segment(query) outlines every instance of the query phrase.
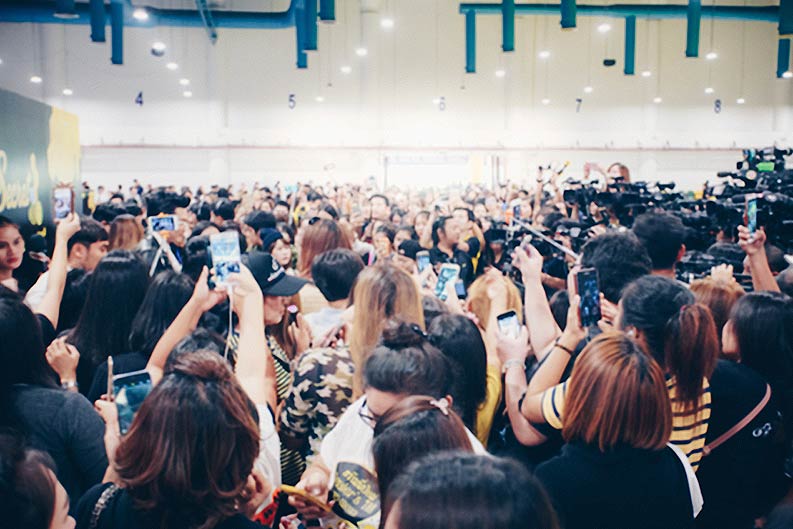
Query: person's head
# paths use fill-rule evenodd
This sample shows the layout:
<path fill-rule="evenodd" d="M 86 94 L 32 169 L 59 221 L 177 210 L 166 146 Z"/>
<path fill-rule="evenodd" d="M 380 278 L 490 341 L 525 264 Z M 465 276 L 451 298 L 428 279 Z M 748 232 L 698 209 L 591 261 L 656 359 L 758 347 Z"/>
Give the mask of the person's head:
<path fill-rule="evenodd" d="M 248 248 L 262 247 L 266 251 L 268 249 L 263 247 L 263 242 L 259 234 L 264 229 L 270 229 L 274 230 L 277 222 L 275 217 L 272 213 L 261 211 L 253 211 L 246 216 L 241 227 L 243 234 L 246 238 Z"/>
<path fill-rule="evenodd" d="M 238 505 L 259 450 L 259 428 L 252 411 L 253 405 L 223 358 L 212 352 L 198 351 L 178 356 L 172 366 L 140 406 L 128 432 L 122 439 L 116 453 L 115 469 L 121 483 L 131 496 L 137 509 L 156 513 L 164 526 L 195 526 L 213 527 L 225 519 L 239 513 Z"/>
<path fill-rule="evenodd" d="M 334 302 L 348 299 L 357 277 L 364 268 L 364 264 L 359 255 L 352 250 L 342 249 L 336 249 L 320 254 L 315 258 L 311 268 L 311 276 L 314 283 L 328 302 Z"/>
<path fill-rule="evenodd" d="M 290 207 L 287 201 L 277 201 L 273 209 L 273 214 L 279 222 L 289 222 L 289 215 Z"/>
<path fill-rule="evenodd" d="M 686 237 L 686 229 L 679 217 L 666 213 L 645 213 L 635 219 L 632 230 L 647 251 L 652 263 L 653 270 L 672 270 L 685 253 L 686 249 L 684 242 Z"/>
<path fill-rule="evenodd" d="M 17 224 L 12 221 L 8 218 L 0 215 L 0 275 L 4 274 L 9 274 L 18 268 L 22 264 L 22 260 L 25 252 L 25 243 L 21 233 Z"/>
<path fill-rule="evenodd" d="M 362 389 L 360 374 L 367 358 L 377 343 L 387 320 L 397 317 L 409 322 L 423 325 L 423 315 L 420 294 L 415 282 L 407 273 L 395 266 L 385 263 L 366 268 L 359 274 L 352 292 L 351 300 L 354 305 L 353 323 L 349 339 L 350 350 L 356 366 L 355 394 L 360 394 Z"/>
<path fill-rule="evenodd" d="M 351 249 L 352 241 L 350 236 L 341 224 L 333 220 L 316 218 L 310 220 L 308 225 L 303 229 L 300 244 L 297 270 L 301 277 L 309 277 L 311 265 L 316 256 L 327 251 L 338 248 Z"/>
<path fill-rule="evenodd" d="M 587 268 L 594 268 L 598 271 L 599 287 L 605 298 L 612 303 L 618 302 L 625 287 L 636 279 L 652 272 L 652 263 L 645 248 L 633 233 L 610 232 L 590 239 L 582 248 L 581 261 L 583 266 Z"/>
<path fill-rule="evenodd" d="M 535 529 L 559 529 L 559 523 L 547 494 L 537 480 L 519 463 L 511 459 L 452 452 L 440 452 L 425 457 L 413 463 L 393 481 L 384 500 L 381 516 L 383 529 L 500 529 L 521 527 Z"/>
<path fill-rule="evenodd" d="M 435 295 L 422 295 L 422 309 L 424 314 L 425 328 L 429 329 L 434 320 L 439 317 L 450 313 L 449 307 Z"/>
<path fill-rule="evenodd" d="M 209 236 L 218 234 L 222 231 L 219 226 L 207 220 L 208 221 L 199 221 L 195 226 L 190 234 L 190 238 L 202 236 Z"/>
<path fill-rule="evenodd" d="M 371 209 L 371 218 L 375 220 L 386 221 L 389 219 L 390 213 L 390 201 L 385 195 L 379 194 L 375 194 L 370 197 L 369 201 Z"/>
<path fill-rule="evenodd" d="M 160 273 L 153 279 L 139 308 L 132 323 L 129 339 L 129 349 L 149 358 L 159 340 L 193 294 L 194 281 L 185 274 L 168 270 Z"/>
<path fill-rule="evenodd" d="M 625 290 L 619 304 L 617 324 L 620 329 L 634 335 L 637 340 L 668 373 L 676 379 L 676 394 L 683 408 L 689 410 L 695 407 L 702 390 L 703 379 L 711 375 L 718 359 L 720 349 L 714 321 L 709 309 L 701 304 L 697 304 L 694 295 L 684 286 L 671 279 L 658 276 L 644 276 L 631 283 Z"/>
<path fill-rule="evenodd" d="M 552 295 L 549 301 L 552 314 L 556 323 L 563 332 L 566 325 L 566 320 L 569 309 L 570 303 L 568 292 L 565 290 L 559 290 Z"/>
<path fill-rule="evenodd" d="M 234 203 L 226 199 L 220 199 L 214 206 L 212 213 L 211 220 L 217 224 L 222 224 L 227 221 L 233 221 L 235 217 L 235 207 Z"/>
<path fill-rule="evenodd" d="M 460 223 L 453 217 L 444 216 L 439 218 L 433 223 L 432 230 L 432 237 L 433 245 L 437 247 L 442 244 L 453 248 L 459 241 L 462 227 Z"/>
<path fill-rule="evenodd" d="M 97 266 L 100 260 L 107 254 L 109 245 L 108 240 L 108 233 L 99 223 L 92 219 L 88 218 L 81 218 L 81 229 L 68 240 L 68 253 L 69 265 L 73 268 L 81 268 L 89 272 L 93 271 Z"/>
<path fill-rule="evenodd" d="M 452 363 L 452 379 L 451 394 L 455 408 L 468 428 L 475 433 L 477 410 L 486 397 L 486 388 L 487 354 L 482 336 L 476 325 L 468 318 L 462 315 L 446 314 L 434 319 L 427 332 L 431 343 L 437 347 Z"/>
<path fill-rule="evenodd" d="M 308 281 L 287 274 L 282 266 L 274 259 L 272 255 L 264 252 L 255 251 L 247 254 L 243 258 L 243 262 L 250 270 L 261 290 L 264 297 L 264 323 L 269 326 L 278 324 L 282 321 L 291 297 L 297 294 Z"/>
<path fill-rule="evenodd" d="M 395 248 L 394 243 L 396 232 L 395 227 L 390 224 L 381 224 L 375 231 L 373 238 L 373 242 L 376 252 L 381 256 L 387 256 L 392 254 Z"/>
<path fill-rule="evenodd" d="M 565 417 L 562 434 L 566 442 L 581 442 L 595 447 L 604 452 L 622 446 L 648 450 L 661 450 L 669 441 L 672 429 L 672 414 L 663 369 L 632 339 L 624 333 L 611 332 L 600 335 L 586 346 L 575 362 L 565 399 Z"/>
<path fill-rule="evenodd" d="M 109 356 L 129 352 L 128 342 L 131 325 L 147 290 L 149 277 L 147 267 L 143 261 L 131 252 L 124 250 L 114 250 L 103 258 L 91 275 L 84 308 L 76 325 L 69 335 L 69 340 L 93 365 L 98 365 Z"/>
<path fill-rule="evenodd" d="M 393 244 L 393 248 L 399 248 L 402 242 L 409 240 L 417 240 L 418 238 L 412 226 L 405 225 L 399 227 L 396 232 L 394 237 Z"/>
<path fill-rule="evenodd" d="M 776 279 L 778 285 L 781 291 L 787 295 L 793 297 L 793 266 L 789 266 L 778 275 Z"/>
<path fill-rule="evenodd" d="M 469 222 L 474 220 L 473 212 L 469 209 L 464 207 L 457 207 L 452 211 L 452 216 L 457 222 L 461 229 L 461 230 L 468 226 Z"/>
<path fill-rule="evenodd" d="M 427 340 L 426 336 L 418 325 L 390 319 L 383 330 L 381 340 L 367 359 L 362 369 L 366 400 L 365 413 L 361 414 L 372 419 L 372 427 L 391 407 L 410 395 L 424 395 L 437 399 L 449 396 L 451 378 L 449 373 L 450 361 Z"/>
<path fill-rule="evenodd" d="M 70 503 L 67 492 L 56 477 L 54 463 L 49 455 L 43 452 L 25 447 L 21 438 L 7 434 L 0 434 L 0 519 L 10 528 L 41 529 L 74 529 L 75 521 L 69 514 Z"/>
<path fill-rule="evenodd" d="M 793 299 L 782 293 L 763 291 L 747 294 L 737 301 L 723 330 L 724 353 L 739 357 L 742 363 L 756 370 L 771 384 L 775 391 L 783 386 L 786 390 L 793 387 Z"/>
<path fill-rule="evenodd" d="M 391 483 L 411 463 L 429 454 L 442 451 L 450 451 L 473 452 L 464 424 L 445 398 L 439 399 L 421 395 L 406 397 L 387 411 L 375 424 L 372 450 L 379 489 L 381 497 L 385 497 Z"/>
<path fill-rule="evenodd" d="M 483 329 L 487 329 L 488 322 L 490 321 L 491 301 L 488 291 L 488 285 L 484 276 L 480 276 L 471 285 L 468 290 L 467 307 L 470 312 L 475 315 L 480 325 Z M 507 290 L 507 311 L 514 310 L 517 314 L 519 319 L 522 323 L 523 305 L 520 293 L 514 283 L 507 276 L 502 276 L 497 280 L 502 282 Z"/>
<path fill-rule="evenodd" d="M 129 214 L 123 214 L 115 218 L 110 226 L 108 250 L 118 249 L 129 250 L 134 250 L 144 237 L 144 231 L 142 226 L 135 217 Z"/>
<path fill-rule="evenodd" d="M 414 218 L 413 226 L 417 234 L 422 234 L 426 226 L 429 221 L 430 215 L 429 211 L 422 210 L 417 213 Z"/>
<path fill-rule="evenodd" d="M 713 317 L 716 328 L 717 335 L 721 344 L 722 332 L 724 327 L 736 302 L 745 294 L 744 289 L 736 282 L 728 282 L 714 279 L 709 276 L 707 277 L 693 281 L 690 286 L 690 290 L 694 295 L 697 302 L 709 308 Z"/>
<path fill-rule="evenodd" d="M 612 180 L 619 177 L 623 178 L 625 183 L 630 183 L 630 172 L 627 166 L 619 162 L 615 162 L 610 165 L 607 170 L 607 175 L 611 181 Z"/>

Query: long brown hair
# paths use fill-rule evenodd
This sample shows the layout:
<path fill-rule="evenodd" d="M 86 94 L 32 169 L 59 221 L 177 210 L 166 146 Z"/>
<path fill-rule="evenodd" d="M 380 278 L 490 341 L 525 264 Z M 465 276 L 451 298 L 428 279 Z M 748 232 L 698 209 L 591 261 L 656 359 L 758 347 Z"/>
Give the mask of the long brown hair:
<path fill-rule="evenodd" d="M 623 333 L 612 332 L 600 335 L 583 350 L 573 368 L 565 401 L 564 423 L 562 433 L 567 442 L 578 441 L 597 446 L 602 452 L 622 444 L 641 449 L 660 450 L 670 439 L 672 427 L 672 413 L 663 370 L 637 343 Z"/>
<path fill-rule="evenodd" d="M 481 276 L 472 283 L 468 290 L 467 304 L 469 311 L 477 317 L 480 327 L 486 330 L 490 318 L 491 302 L 490 298 L 487 292 L 488 287 L 485 276 Z M 523 320 L 523 306 L 520 293 L 514 283 L 506 277 L 502 275 L 498 280 L 503 281 L 507 289 L 507 310 L 514 310 L 516 313 L 521 324 Z"/>
<path fill-rule="evenodd" d="M 127 435 L 123 438 L 116 454 L 116 472 L 139 510 L 147 511 L 159 519 L 161 528 L 180 526 L 196 529 L 210 529 L 225 519 L 238 513 L 238 502 L 259 451 L 259 429 L 252 412 L 252 404 L 223 359 L 213 352 L 197 351 L 176 357 L 172 369 L 152 391 L 142 404 Z"/>
<path fill-rule="evenodd" d="M 111 223 L 109 235 L 109 250 L 119 249 L 130 250 L 135 250 L 137 246 L 144 237 L 144 231 L 142 226 L 138 220 L 133 216 L 128 214 L 123 214 L 115 218 Z"/>
<path fill-rule="evenodd" d="M 713 317 L 719 342 L 721 345 L 721 335 L 724 327 L 729 318 L 731 310 L 738 300 L 745 295 L 745 291 L 741 285 L 736 282 L 728 282 L 714 279 L 710 277 L 691 282 L 690 289 L 695 297 L 697 302 L 702 304 L 709 308 Z"/>
<path fill-rule="evenodd" d="M 377 343 L 387 321 L 394 317 L 399 317 L 401 321 L 418 324 L 424 330 L 424 319 L 420 293 L 412 277 L 394 265 L 387 263 L 382 263 L 365 269 L 359 274 L 351 295 L 354 306 L 353 321 L 349 341 L 351 354 L 355 365 L 355 372 L 353 388 L 355 397 L 363 393 L 363 380 L 362 373 L 365 362 Z"/>
<path fill-rule="evenodd" d="M 352 249 L 352 237 L 343 226 L 333 220 L 318 218 L 310 220 L 308 225 L 304 227 L 300 244 L 297 271 L 300 276 L 311 279 L 311 266 L 316 256 L 329 250 L 340 248 L 347 249 Z"/>

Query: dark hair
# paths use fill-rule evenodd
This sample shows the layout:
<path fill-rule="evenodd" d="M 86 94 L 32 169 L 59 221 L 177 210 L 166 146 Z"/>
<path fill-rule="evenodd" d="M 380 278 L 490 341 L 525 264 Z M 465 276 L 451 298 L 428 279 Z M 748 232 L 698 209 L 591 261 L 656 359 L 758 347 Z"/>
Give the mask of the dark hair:
<path fill-rule="evenodd" d="M 417 241 L 419 240 L 419 236 L 416 232 L 414 227 L 410 225 L 400 225 L 396 231 L 396 235 L 400 232 L 404 231 L 409 233 L 409 239 Z"/>
<path fill-rule="evenodd" d="M 129 350 L 139 353 L 146 358 L 150 356 L 159 340 L 190 298 L 195 285 L 193 280 L 185 274 L 168 270 L 160 273 L 153 279 L 132 322 L 129 337 Z"/>
<path fill-rule="evenodd" d="M 233 203 L 228 200 L 223 199 L 216 202 L 213 208 L 213 213 L 217 216 L 221 218 L 225 221 L 233 221 L 235 217 L 235 207 Z"/>
<path fill-rule="evenodd" d="M 606 299 L 614 303 L 618 302 L 626 286 L 634 280 L 640 277 L 652 273 L 652 263 L 645 249 L 634 234 L 614 232 L 600 235 L 589 240 L 582 248 L 582 266 L 597 269 L 600 289 Z"/>
<path fill-rule="evenodd" d="M 379 198 L 383 200 L 384 201 L 386 206 L 390 207 L 390 201 L 388 197 L 382 194 L 374 194 L 369 197 L 369 203 L 371 203 L 375 198 Z"/>
<path fill-rule="evenodd" d="M 90 283 L 90 273 L 80 268 L 76 268 L 69 271 L 67 275 L 63 294 L 59 310 L 58 326 L 58 330 L 61 331 L 73 328 L 79 319 L 87 296 Z"/>
<path fill-rule="evenodd" d="M 277 222 L 276 229 L 283 235 L 288 235 L 290 245 L 294 244 L 295 234 L 295 230 L 288 224 L 284 222 Z"/>
<path fill-rule="evenodd" d="M 199 351 L 204 351 L 211 352 L 220 356 L 224 355 L 225 343 L 223 337 L 205 328 L 198 328 L 179 342 L 170 353 L 167 360 L 163 371 L 166 373 L 172 372 L 177 361 L 183 354 L 190 354 Z"/>
<path fill-rule="evenodd" d="M 391 483 L 410 463 L 433 452 L 453 450 L 473 452 L 472 446 L 463 423 L 458 415 L 447 407 L 449 402 L 444 399 L 436 400 L 426 396 L 414 395 L 404 399 L 389 409 L 375 424 L 372 450 L 381 498 L 385 497 Z"/>
<path fill-rule="evenodd" d="M 740 273 L 743 269 L 743 260 L 746 254 L 740 247 L 738 244 L 726 242 L 716 242 L 707 249 L 706 253 L 716 258 L 720 262 L 724 262 L 733 266 L 736 273 Z"/>
<path fill-rule="evenodd" d="M 258 211 L 253 211 L 244 218 L 244 223 L 254 229 L 256 233 L 265 228 L 275 228 L 277 223 L 274 215 L 270 212 Z"/>
<path fill-rule="evenodd" d="M 311 275 L 314 283 L 328 302 L 332 302 L 348 298 L 359 273 L 363 270 L 364 264 L 360 256 L 351 250 L 340 248 L 321 253 L 315 258 L 311 267 Z"/>
<path fill-rule="evenodd" d="M 275 202 L 275 206 L 282 206 L 288 208 L 286 209 L 290 209 L 290 207 L 289 203 L 283 200 L 279 200 Z"/>
<path fill-rule="evenodd" d="M 187 196 L 180 195 L 175 192 L 167 191 L 162 187 L 154 191 L 148 193 L 143 196 L 146 206 L 148 216 L 157 216 L 161 214 L 170 215 L 175 213 L 176 208 L 187 208 L 190 204 L 190 200 Z"/>
<path fill-rule="evenodd" d="M 134 253 L 124 250 L 113 250 L 101 259 L 91 276 L 85 303 L 83 310 L 76 325 L 69 334 L 67 340 L 76 347 L 87 362 L 84 366 L 99 365 L 111 355 L 116 355 L 128 352 L 128 340 L 132 322 L 140 306 L 147 289 L 149 276 L 146 265 Z"/>
<path fill-rule="evenodd" d="M 432 241 L 434 246 L 437 246 L 440 240 L 438 233 L 439 230 L 443 230 L 445 233 L 446 222 L 453 217 L 447 216 L 441 216 L 435 220 L 432 226 Z"/>
<path fill-rule="evenodd" d="M 462 315 L 452 314 L 445 314 L 434 319 L 428 330 L 429 340 L 435 346 L 451 361 L 452 369 L 451 393 L 455 410 L 459 413 L 465 425 L 476 434 L 476 416 L 478 408 L 486 398 L 487 374 L 487 353 L 480 331 L 470 319 Z"/>
<path fill-rule="evenodd" d="M 209 236 L 203 235 L 190 237 L 185 246 L 185 255 L 182 272 L 187 275 L 195 282 L 201 274 L 204 266 L 211 267 L 212 265 L 209 251 L 210 243 Z"/>
<path fill-rule="evenodd" d="M 238 513 L 238 502 L 259 451 L 259 429 L 251 409 L 252 404 L 234 376 L 225 360 L 212 352 L 199 351 L 179 356 L 174 362 L 172 368 L 152 390 L 139 409 L 128 432 L 119 445 L 116 456 L 116 472 L 138 510 L 154 513 L 162 527 L 195 527 L 207 529 Z"/>
<path fill-rule="evenodd" d="M 107 203 L 97 205 L 92 215 L 93 219 L 101 223 L 111 223 L 117 217 L 124 214 L 127 214 L 125 207 L 109 203 Z"/>
<path fill-rule="evenodd" d="M 785 252 L 775 245 L 767 243 L 765 246 L 766 255 L 771 271 L 778 274 L 787 268 L 788 264 L 785 258 Z"/>
<path fill-rule="evenodd" d="M 192 239 L 196 237 L 202 236 L 202 232 L 207 229 L 211 227 L 215 227 L 219 231 L 221 231 L 221 227 L 207 220 L 204 221 L 200 221 L 196 224 L 191 233 L 189 238 Z"/>
<path fill-rule="evenodd" d="M 633 282 L 625 291 L 622 297 L 622 309 L 621 328 L 635 327 L 643 333 L 650 353 L 665 370 L 676 379 L 676 395 L 685 410 L 694 409 L 702 390 L 703 378 L 710 377 L 718 359 L 720 349 L 713 318 L 708 308 L 695 302 L 694 295 L 685 287 L 673 280 L 658 276 L 645 276 Z"/>
<path fill-rule="evenodd" d="M 190 205 L 190 211 L 194 213 L 196 217 L 199 222 L 209 222 L 211 217 L 211 208 L 209 204 L 203 201 L 200 201 Z"/>
<path fill-rule="evenodd" d="M 382 224 L 375 230 L 375 234 L 383 234 L 388 238 L 391 243 L 393 243 L 396 233 L 396 229 L 394 225 L 390 224 Z"/>
<path fill-rule="evenodd" d="M 14 227 L 18 229 L 19 229 L 19 225 L 6 216 L 0 215 L 0 228 L 9 227 Z"/>
<path fill-rule="evenodd" d="M 567 315 L 569 310 L 570 302 L 569 296 L 567 290 L 559 290 L 552 295 L 549 301 L 550 308 L 554 319 L 556 323 L 563 332 L 566 327 Z"/>
<path fill-rule="evenodd" d="M 519 463 L 510 459 L 452 452 L 443 452 L 427 456 L 415 462 L 393 482 L 387 494 L 381 516 L 381 528 L 398 502 L 397 520 L 399 529 L 434 529 L 443 528 L 466 529 L 498 529 L 524 527 L 534 529 L 559 529 L 559 523 L 547 494 L 539 482 Z"/>
<path fill-rule="evenodd" d="M 371 387 L 377 390 L 389 393 L 415 395 L 425 395 L 438 398 L 448 395 L 450 387 L 448 359 L 425 338 L 421 329 L 413 324 L 398 322 L 390 322 L 383 331 L 381 341 L 366 361 L 363 373 L 365 387 Z"/>
<path fill-rule="evenodd" d="M 422 298 L 422 306 L 424 314 L 425 328 L 429 328 L 435 319 L 450 312 L 446 304 L 440 300 L 437 296 L 431 295 L 424 295 Z"/>
<path fill-rule="evenodd" d="M 31 529 L 48 529 L 52 522 L 56 498 L 56 490 L 55 465 L 50 456 L 43 452 L 25 448 L 23 441 L 18 437 L 6 434 L 0 434 L 0 518 L 9 527 Z"/>
<path fill-rule="evenodd" d="M 133 200 L 129 200 L 124 203 L 123 207 L 127 215 L 128 214 L 136 217 L 143 214 L 142 209 L 138 203 Z"/>
<path fill-rule="evenodd" d="M 468 207 L 458 206 L 453 209 L 453 213 L 457 211 L 463 211 L 466 213 L 468 221 L 474 221 L 476 220 L 472 210 Z"/>
<path fill-rule="evenodd" d="M 83 217 L 80 221 L 81 226 L 79 231 L 70 238 L 67 245 L 67 249 L 69 253 L 75 245 L 79 244 L 88 248 L 94 243 L 101 241 L 105 241 L 109 239 L 108 233 L 100 223 L 88 217 Z"/>
<path fill-rule="evenodd" d="M 674 267 L 681 248 L 685 241 L 686 229 L 679 217 L 666 213 L 644 213 L 635 219 L 632 230 L 647 251 L 652 262 L 653 270 L 666 270 Z"/>
<path fill-rule="evenodd" d="M 779 287 L 782 292 L 789 296 L 793 296 L 793 267 L 788 267 L 777 276 L 776 280 Z"/>

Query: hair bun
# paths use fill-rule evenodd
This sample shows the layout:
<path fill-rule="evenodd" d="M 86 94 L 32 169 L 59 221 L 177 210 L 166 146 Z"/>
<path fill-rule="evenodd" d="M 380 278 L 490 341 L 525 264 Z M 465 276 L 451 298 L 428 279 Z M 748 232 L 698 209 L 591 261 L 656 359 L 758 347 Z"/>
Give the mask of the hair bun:
<path fill-rule="evenodd" d="M 390 321 L 382 331 L 381 344 L 391 349 L 401 349 L 409 347 L 419 347 L 427 340 L 427 336 L 421 327 L 414 323 L 409 323 L 401 321 Z"/>

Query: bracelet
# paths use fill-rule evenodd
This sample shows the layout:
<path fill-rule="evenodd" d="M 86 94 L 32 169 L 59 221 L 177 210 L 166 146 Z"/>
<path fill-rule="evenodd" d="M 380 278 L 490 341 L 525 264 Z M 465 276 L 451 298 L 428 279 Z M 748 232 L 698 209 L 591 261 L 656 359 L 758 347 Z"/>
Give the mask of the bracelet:
<path fill-rule="evenodd" d="M 570 355 L 574 355 L 574 351 L 563 345 L 559 344 L 557 339 L 557 341 L 554 345 L 554 348 L 558 348 L 566 352 Z"/>
<path fill-rule="evenodd" d="M 523 361 L 516 359 L 510 359 L 505 362 L 502 366 L 502 374 L 506 374 L 507 370 L 513 367 L 517 367 L 518 366 L 522 368 L 524 367 L 524 361 Z"/>
<path fill-rule="evenodd" d="M 74 380 L 67 380 L 61 382 L 61 388 L 66 390 L 74 388 L 79 389 L 78 383 Z"/>

